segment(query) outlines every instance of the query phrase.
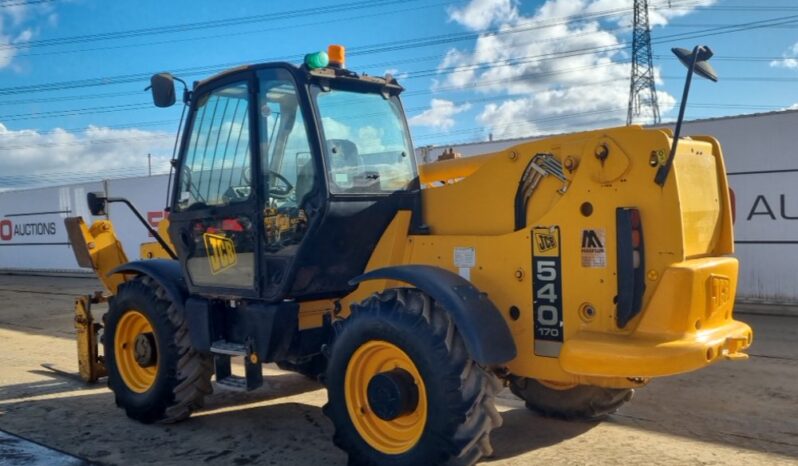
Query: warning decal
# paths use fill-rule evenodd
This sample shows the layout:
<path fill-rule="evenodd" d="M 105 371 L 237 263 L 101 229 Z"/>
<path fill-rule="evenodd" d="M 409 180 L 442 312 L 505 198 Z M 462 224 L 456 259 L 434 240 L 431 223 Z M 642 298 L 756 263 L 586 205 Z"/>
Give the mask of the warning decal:
<path fill-rule="evenodd" d="M 606 267 L 606 246 L 605 237 L 606 239 L 605 229 L 601 228 L 597 229 L 583 229 L 581 243 L 581 263 L 582 267 L 593 268 L 602 268 Z"/>
<path fill-rule="evenodd" d="M 471 270 L 476 264 L 476 257 L 475 248 L 471 247 L 456 247 L 454 250 L 454 263 L 458 270 L 459 275 L 463 278 L 470 281 L 471 279 Z"/>

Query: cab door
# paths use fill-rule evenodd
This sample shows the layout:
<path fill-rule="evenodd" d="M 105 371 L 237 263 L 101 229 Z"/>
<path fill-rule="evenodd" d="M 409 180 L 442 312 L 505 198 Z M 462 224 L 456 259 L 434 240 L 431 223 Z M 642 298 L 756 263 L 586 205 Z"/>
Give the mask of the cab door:
<path fill-rule="evenodd" d="M 254 81 L 250 72 L 239 72 L 195 89 L 194 101 L 183 143 L 178 166 L 170 219 L 170 235 L 179 253 L 189 288 L 194 293 L 213 295 L 257 296 L 260 243 L 258 239 L 258 225 L 262 222 L 257 190 L 257 163 L 253 146 L 256 138 L 252 137 L 254 125 Z"/>
<path fill-rule="evenodd" d="M 264 186 L 262 211 L 264 215 L 262 241 L 263 252 L 262 261 L 263 269 L 267 271 L 262 278 L 262 298 L 271 301 L 283 299 L 286 295 L 293 279 L 294 265 L 298 252 L 306 241 L 307 234 L 320 219 L 323 213 L 326 192 L 319 176 L 319 152 L 313 124 L 301 81 L 291 68 L 278 65 L 261 68 L 255 73 L 258 85 L 258 133 L 261 174 Z"/>

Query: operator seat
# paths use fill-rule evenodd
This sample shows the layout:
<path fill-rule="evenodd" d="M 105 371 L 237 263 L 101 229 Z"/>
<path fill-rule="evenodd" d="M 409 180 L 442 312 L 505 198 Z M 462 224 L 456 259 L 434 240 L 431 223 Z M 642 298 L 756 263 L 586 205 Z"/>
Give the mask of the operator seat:
<path fill-rule="evenodd" d="M 354 169 L 362 166 L 362 161 L 357 146 L 353 141 L 345 139 L 327 139 L 327 147 L 330 152 L 329 157 L 330 163 L 333 169 L 346 167 Z"/>
<path fill-rule="evenodd" d="M 350 140 L 344 139 L 328 139 L 327 143 L 329 167 L 331 176 L 331 182 L 340 188 L 345 189 L 349 188 L 354 184 L 356 177 L 362 173 L 362 161 L 356 144 Z"/>

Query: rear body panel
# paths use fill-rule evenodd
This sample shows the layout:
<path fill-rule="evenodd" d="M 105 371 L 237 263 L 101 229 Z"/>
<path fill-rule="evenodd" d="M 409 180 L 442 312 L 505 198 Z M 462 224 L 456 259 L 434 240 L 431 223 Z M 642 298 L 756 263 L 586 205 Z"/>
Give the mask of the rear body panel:
<path fill-rule="evenodd" d="M 401 254 L 403 263 L 436 265 L 462 275 L 490 297 L 507 321 L 519 354 L 506 366 L 513 374 L 555 381 L 613 386 L 635 386 L 640 380 L 695 370 L 723 357 L 740 358 L 740 350 L 750 345 L 752 333 L 748 326 L 732 319 L 738 265 L 733 253 L 730 204 L 720 146 L 710 138 L 681 141 L 671 175 L 663 188 L 653 182 L 657 167 L 650 163 L 668 152 L 671 141 L 668 131 L 628 127 L 561 136 L 519 145 L 495 154 L 422 166 L 422 182 L 432 186 L 424 191 L 424 215 L 431 234 L 379 245 L 376 252 L 396 260 Z M 645 290 L 640 311 L 624 326 L 617 325 L 618 279 L 616 213 L 621 207 L 638 209 L 642 219 Z M 549 153 L 562 162 L 570 158 L 576 168 L 566 174 L 566 183 L 552 175 L 541 179 L 530 199 L 525 227 L 514 232 L 513 199 L 524 167 L 535 154 Z M 542 271 L 535 258 L 551 257 L 551 250 L 542 252 L 535 236 L 538 231 L 552 231 L 557 251 L 556 272 Z M 343 309 L 389 283 L 365 285 L 343 300 Z M 542 288 L 542 281 L 557 273 L 560 284 Z M 594 153 L 603 145 L 610 153 L 602 162 Z M 388 264 L 374 259 L 367 270 Z M 561 335 L 551 335 L 559 324 Z M 392 255 L 380 250 L 394 247 Z"/>

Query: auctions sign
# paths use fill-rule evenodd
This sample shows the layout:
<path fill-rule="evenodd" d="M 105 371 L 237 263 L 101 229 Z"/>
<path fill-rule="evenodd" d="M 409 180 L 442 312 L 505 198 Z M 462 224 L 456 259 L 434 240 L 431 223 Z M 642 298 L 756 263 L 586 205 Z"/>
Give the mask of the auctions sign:
<path fill-rule="evenodd" d="M 53 221 L 40 221 L 15 223 L 11 218 L 3 218 L 0 222 L 0 241 L 11 241 L 15 238 L 23 237 L 33 239 L 41 239 L 57 235 L 57 223 Z"/>

